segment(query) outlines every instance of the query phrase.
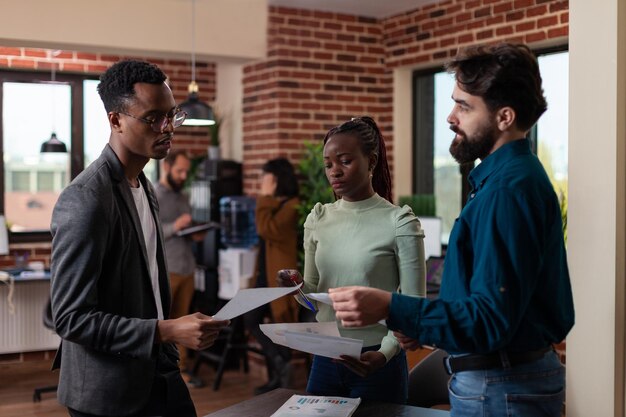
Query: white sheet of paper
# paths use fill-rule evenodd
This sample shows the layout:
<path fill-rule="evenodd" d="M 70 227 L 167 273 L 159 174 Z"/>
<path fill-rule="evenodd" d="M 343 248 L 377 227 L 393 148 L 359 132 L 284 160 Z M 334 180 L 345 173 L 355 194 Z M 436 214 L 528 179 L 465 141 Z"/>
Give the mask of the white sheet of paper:
<path fill-rule="evenodd" d="M 311 353 L 316 355 L 339 359 L 341 355 L 346 355 L 358 358 L 360 357 L 363 344 L 363 340 L 349 338 L 328 336 L 297 332 L 285 331 L 286 346 L 305 352 Z"/>
<path fill-rule="evenodd" d="M 224 307 L 212 317 L 217 320 L 229 320 L 270 302 L 292 292 L 296 289 L 300 288 L 302 284 L 292 287 L 266 288 L 259 288 L 241 289 L 236 294 Z"/>
<path fill-rule="evenodd" d="M 330 298 L 328 293 L 308 293 L 307 296 L 309 298 L 325 304 L 327 304 L 332 306 L 332 301 Z M 383 319 L 377 322 L 380 324 L 386 326 L 386 321 L 387 320 Z"/>
<path fill-rule="evenodd" d="M 332 305 L 332 301 L 330 298 L 328 293 L 308 293 L 307 296 L 309 298 L 325 304 Z"/>
<path fill-rule="evenodd" d="M 306 322 L 304 323 L 280 323 L 260 324 L 260 328 L 263 333 L 275 343 L 286 346 L 285 332 L 288 331 L 329 336 L 340 337 L 340 334 L 336 322 Z"/>

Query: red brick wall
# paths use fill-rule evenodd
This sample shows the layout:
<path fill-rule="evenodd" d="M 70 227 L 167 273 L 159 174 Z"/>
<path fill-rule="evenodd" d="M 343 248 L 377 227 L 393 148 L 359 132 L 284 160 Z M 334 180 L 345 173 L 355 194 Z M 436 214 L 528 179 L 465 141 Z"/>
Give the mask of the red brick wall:
<path fill-rule="evenodd" d="M 375 118 L 391 142 L 391 72 L 384 67 L 385 54 L 381 24 L 374 19 L 331 13 L 275 7 L 269 7 L 268 56 L 266 60 L 246 66 L 244 70 L 243 136 L 244 190 L 248 193 L 256 193 L 259 168 L 269 158 L 284 156 L 295 162 L 300 158 L 302 143 L 308 140 L 320 140 L 330 128 L 356 115 L 370 114 Z"/>
<path fill-rule="evenodd" d="M 472 44 L 504 41 L 531 44 L 548 41 L 567 43 L 569 17 L 568 0 L 448 0 L 438 3 L 432 4 L 416 10 L 384 20 L 384 41 L 386 53 L 386 65 L 391 68 L 441 61 L 454 56 L 458 47 Z"/>
<path fill-rule="evenodd" d="M 16 47 L 0 47 L 0 71 L 7 69 L 14 70 L 42 71 L 46 76 L 50 76 L 50 71 L 54 63 L 58 72 L 99 74 L 106 70 L 109 66 L 121 59 L 131 57 L 101 54 L 87 53 L 76 51 L 56 51 L 53 55 L 50 50 L 44 49 Z M 185 100 L 188 94 L 187 87 L 191 79 L 191 65 L 188 61 L 143 58 L 158 65 L 169 78 L 169 82 L 177 102 L 181 102 Z M 206 155 L 206 150 L 209 143 L 208 132 L 206 128 L 194 127 L 180 127 L 176 132 L 174 147 L 181 147 L 194 155 Z M 215 100 L 216 70 L 214 63 L 196 62 L 196 80 L 199 85 L 199 92 L 201 99 L 211 103 Z M 50 254 L 49 244 L 21 245 L 10 245 L 11 255 L 0 256 L 0 268 L 15 264 L 13 253 L 28 254 L 30 261 L 44 261 L 48 267 Z"/>
<path fill-rule="evenodd" d="M 258 185 L 259 166 L 269 158 L 284 155 L 294 162 L 299 159 L 302 142 L 321 138 L 329 128 L 357 114 L 370 114 L 381 124 L 382 132 L 388 140 L 389 155 L 393 148 L 392 70 L 398 67 L 437 66 L 455 54 L 458 46 L 507 40 L 532 44 L 548 41 L 557 44 L 567 43 L 569 15 L 568 0 L 447 0 L 379 21 L 355 16 L 270 6 L 268 32 L 268 58 L 244 69 L 244 192 L 255 193 Z"/>

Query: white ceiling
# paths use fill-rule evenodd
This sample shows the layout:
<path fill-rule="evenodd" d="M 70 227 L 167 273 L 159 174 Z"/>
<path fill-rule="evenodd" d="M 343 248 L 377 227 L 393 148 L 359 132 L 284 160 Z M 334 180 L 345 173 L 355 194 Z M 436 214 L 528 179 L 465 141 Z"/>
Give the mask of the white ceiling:
<path fill-rule="evenodd" d="M 398 14 L 421 7 L 428 4 L 439 2 L 441 0 L 268 0 L 268 3 L 273 6 L 278 6 L 343 13 L 360 16 L 365 16 L 377 18 L 383 18 Z"/>

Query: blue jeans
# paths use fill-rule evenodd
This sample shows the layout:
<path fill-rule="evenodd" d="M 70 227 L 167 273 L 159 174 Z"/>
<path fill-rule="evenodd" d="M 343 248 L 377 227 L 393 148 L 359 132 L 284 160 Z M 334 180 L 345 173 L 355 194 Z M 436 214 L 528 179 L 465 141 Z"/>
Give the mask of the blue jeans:
<path fill-rule="evenodd" d="M 455 373 L 449 381 L 449 394 L 451 406 L 451 417 L 473 417 L 496 416 L 519 417 L 560 417 L 565 394 L 565 369 L 554 351 L 549 351 L 540 360 L 506 369 L 495 369 L 480 371 L 467 371 Z"/>
<path fill-rule="evenodd" d="M 398 354 L 391 359 L 386 365 L 365 377 L 359 376 L 340 363 L 334 363 L 332 358 L 314 356 L 313 362 L 306 391 L 312 394 L 328 396 L 340 396 L 354 398 L 358 397 L 367 400 L 405 404 L 408 396 L 408 369 L 405 351 L 401 350 Z M 374 350 L 378 350 L 381 346 L 372 346 L 362 349 L 362 352 Z"/>

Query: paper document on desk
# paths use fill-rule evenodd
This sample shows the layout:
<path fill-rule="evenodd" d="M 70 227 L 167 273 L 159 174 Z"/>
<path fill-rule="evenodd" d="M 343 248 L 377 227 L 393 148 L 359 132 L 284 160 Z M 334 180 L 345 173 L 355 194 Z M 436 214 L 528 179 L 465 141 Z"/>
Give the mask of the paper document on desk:
<path fill-rule="evenodd" d="M 288 294 L 299 288 L 302 284 L 292 287 L 266 288 L 262 288 L 240 289 L 235 295 L 224 307 L 212 317 L 216 320 L 229 320 L 270 302 Z"/>
<path fill-rule="evenodd" d="M 314 300 L 331 306 L 332 308 L 332 301 L 328 293 L 309 293 L 308 292 L 307 297 Z M 386 326 L 386 321 L 387 320 L 383 319 L 377 322 L 380 324 Z"/>
<path fill-rule="evenodd" d="M 309 417 L 317 416 L 334 417 L 351 417 L 362 400 L 359 398 L 334 397 L 324 396 L 316 396 L 294 395 L 286 401 L 271 417 L 286 417 L 290 416 Z"/>
<path fill-rule="evenodd" d="M 285 346 L 287 342 L 285 336 L 286 331 L 321 335 L 339 337 L 340 335 L 336 322 L 307 322 L 303 323 L 280 323 L 260 324 L 260 328 L 263 333 L 275 343 Z"/>

